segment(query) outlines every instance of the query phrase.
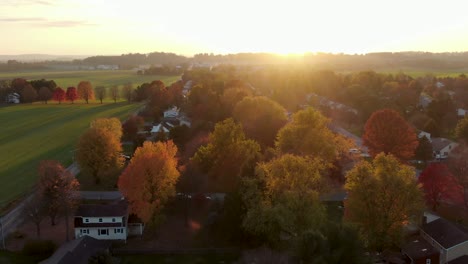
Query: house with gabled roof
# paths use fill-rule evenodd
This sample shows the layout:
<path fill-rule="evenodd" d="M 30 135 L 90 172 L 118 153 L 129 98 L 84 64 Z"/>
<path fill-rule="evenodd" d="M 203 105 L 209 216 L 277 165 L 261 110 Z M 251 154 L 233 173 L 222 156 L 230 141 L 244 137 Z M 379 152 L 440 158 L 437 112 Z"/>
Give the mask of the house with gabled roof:
<path fill-rule="evenodd" d="M 102 252 L 108 251 L 111 245 L 110 241 L 97 240 L 89 236 L 84 236 L 77 239 L 68 242 L 64 244 L 54 252 L 54 254 L 47 259 L 40 262 L 40 264 L 88 264 L 91 257 Z"/>
<path fill-rule="evenodd" d="M 432 138 L 431 141 L 433 152 L 434 157 L 438 159 L 446 159 L 449 155 L 453 149 L 455 149 L 458 145 L 458 143 L 446 138 Z"/>
<path fill-rule="evenodd" d="M 432 246 L 440 252 L 440 259 L 439 263 L 456 263 L 468 255 L 468 230 L 462 226 L 451 222 L 443 218 L 435 218 L 425 221 L 422 225 L 420 231 L 420 235 Z"/>
<path fill-rule="evenodd" d="M 129 215 L 128 208 L 128 203 L 124 200 L 118 201 L 120 202 L 109 204 L 81 204 L 75 214 L 74 221 L 75 238 L 79 238 L 85 236 L 90 236 L 99 240 L 126 240 L 128 236 L 128 219 Z"/>

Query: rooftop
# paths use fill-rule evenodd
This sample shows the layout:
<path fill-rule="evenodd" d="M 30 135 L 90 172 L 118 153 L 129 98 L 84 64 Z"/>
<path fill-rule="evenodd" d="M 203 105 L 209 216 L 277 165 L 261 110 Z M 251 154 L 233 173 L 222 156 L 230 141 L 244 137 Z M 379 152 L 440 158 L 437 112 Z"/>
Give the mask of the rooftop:
<path fill-rule="evenodd" d="M 468 241 L 468 235 L 467 230 L 463 227 L 459 225 L 454 224 L 447 220 L 442 218 L 438 219 L 426 224 L 423 224 L 421 229 L 435 240 L 446 249 L 448 249 L 461 243 Z"/>
<path fill-rule="evenodd" d="M 128 203 L 123 200 L 117 203 L 111 204 L 81 204 L 74 216 L 81 217 L 103 217 L 122 216 L 126 216 L 128 211 Z"/>

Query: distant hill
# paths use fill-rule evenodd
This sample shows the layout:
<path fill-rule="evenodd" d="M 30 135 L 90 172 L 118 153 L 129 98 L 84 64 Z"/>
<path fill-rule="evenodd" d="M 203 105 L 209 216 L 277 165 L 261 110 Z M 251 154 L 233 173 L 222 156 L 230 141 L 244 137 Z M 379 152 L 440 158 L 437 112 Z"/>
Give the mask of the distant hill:
<path fill-rule="evenodd" d="M 90 56 L 82 55 L 58 55 L 38 54 L 22 54 L 18 55 L 0 55 L 0 62 L 5 62 L 9 60 L 15 60 L 21 62 L 33 62 L 54 61 L 71 61 L 77 59 L 83 59 Z"/>

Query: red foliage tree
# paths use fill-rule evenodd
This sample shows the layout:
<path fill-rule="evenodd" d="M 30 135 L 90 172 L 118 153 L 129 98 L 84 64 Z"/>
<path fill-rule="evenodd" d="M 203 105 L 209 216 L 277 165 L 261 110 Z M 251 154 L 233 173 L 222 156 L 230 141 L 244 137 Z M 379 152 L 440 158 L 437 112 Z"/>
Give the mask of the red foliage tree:
<path fill-rule="evenodd" d="M 363 144 L 368 147 L 371 155 L 374 156 L 382 152 L 386 154 L 391 154 L 401 160 L 408 160 L 413 157 L 418 144 L 418 140 L 413 128 L 411 127 L 397 111 L 389 109 L 385 109 L 374 112 L 365 124 L 365 129 L 363 137 Z"/>
<path fill-rule="evenodd" d="M 78 95 L 77 91 L 75 87 L 68 87 L 66 93 L 66 99 L 72 102 L 72 105 L 77 98 L 78 100 Z"/>
<path fill-rule="evenodd" d="M 453 150 L 448 160 L 448 164 L 449 168 L 452 173 L 457 179 L 462 188 L 462 193 L 463 203 L 465 207 L 466 211 L 468 211 L 468 144 L 461 144 Z"/>
<path fill-rule="evenodd" d="M 77 192 L 79 189 L 79 184 L 75 177 L 62 166 L 58 161 L 50 160 L 45 160 L 40 163 L 39 168 L 39 186 L 38 184 L 39 193 L 46 205 L 47 212 L 51 220 L 51 224 L 55 226 L 55 220 L 58 215 L 69 213 L 76 206 L 77 196 Z"/>
<path fill-rule="evenodd" d="M 428 205 L 435 211 L 439 205 L 440 206 L 442 202 L 449 201 L 458 203 L 462 200 L 461 193 L 461 187 L 458 183 L 456 179 L 450 172 L 448 168 L 445 164 L 441 163 L 431 163 L 421 174 L 419 177 L 419 181 L 422 185 L 425 194 L 425 198 Z"/>
<path fill-rule="evenodd" d="M 126 139 L 133 140 L 136 138 L 138 130 L 138 128 L 144 124 L 144 121 L 142 117 L 138 116 L 131 116 L 128 120 L 123 123 L 122 128 L 124 136 Z"/>
<path fill-rule="evenodd" d="M 53 100 L 58 101 L 60 105 L 62 100 L 63 102 L 65 99 L 65 92 L 62 88 L 58 87 L 54 90 L 53 95 Z"/>

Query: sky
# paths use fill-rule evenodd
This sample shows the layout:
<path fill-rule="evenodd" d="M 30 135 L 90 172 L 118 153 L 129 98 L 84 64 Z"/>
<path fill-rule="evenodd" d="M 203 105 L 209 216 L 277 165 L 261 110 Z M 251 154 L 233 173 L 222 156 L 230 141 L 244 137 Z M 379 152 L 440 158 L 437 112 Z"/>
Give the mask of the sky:
<path fill-rule="evenodd" d="M 267 52 L 285 54 L 310 52 L 355 53 L 411 51 L 447 52 L 468 51 L 468 16 L 466 10 L 468 3 L 457 0 L 410 0 L 379 1 L 375 0 L 304 0 L 270 1 L 256 0 L 108 0 L 0 0 L 0 55 L 24 54 L 79 55 L 117 55 L 125 53 L 147 53 L 155 51 L 171 52 L 188 56 L 198 53 L 210 53 Z"/>

